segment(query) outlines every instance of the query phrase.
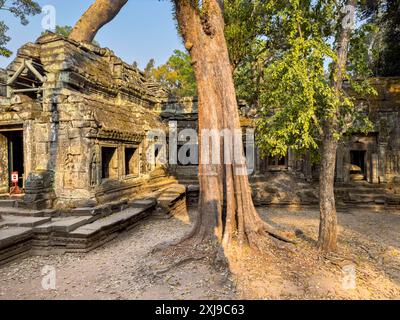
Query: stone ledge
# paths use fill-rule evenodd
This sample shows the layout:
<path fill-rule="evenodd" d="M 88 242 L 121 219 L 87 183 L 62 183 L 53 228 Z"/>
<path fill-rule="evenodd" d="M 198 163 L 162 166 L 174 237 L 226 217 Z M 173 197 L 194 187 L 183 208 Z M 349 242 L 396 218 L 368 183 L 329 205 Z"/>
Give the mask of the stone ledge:
<path fill-rule="evenodd" d="M 187 213 L 186 208 L 186 187 L 183 185 L 175 184 L 170 186 L 160 193 L 160 194 L 157 198 L 157 209 L 154 216 L 161 218 L 169 218 L 175 215 Z"/>
<path fill-rule="evenodd" d="M 8 228 L 5 228 L 1 229 L 0 236 L 0 249 L 2 249 L 16 243 L 22 242 L 30 238 L 33 234 L 32 228 L 20 227 L 12 227 Z"/>
<path fill-rule="evenodd" d="M 100 214 L 96 215 L 60 217 L 29 217 L 6 215 L 0 225 L 0 265 L 9 262 L 29 253 L 34 254 L 49 254 L 71 252 L 87 252 L 94 249 L 115 238 L 120 233 L 133 227 L 141 220 L 151 215 L 152 211 L 156 208 L 157 202 L 154 198 L 152 199 L 142 199 L 130 202 L 126 200 L 107 204 L 111 214 L 105 216 Z M 121 204 L 129 208 L 112 214 L 110 209 L 121 210 Z"/>

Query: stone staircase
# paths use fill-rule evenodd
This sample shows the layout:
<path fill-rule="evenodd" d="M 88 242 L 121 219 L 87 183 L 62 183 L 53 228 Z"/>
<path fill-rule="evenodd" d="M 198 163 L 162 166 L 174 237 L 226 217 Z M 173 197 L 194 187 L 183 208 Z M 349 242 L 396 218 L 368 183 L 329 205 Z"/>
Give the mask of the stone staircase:
<path fill-rule="evenodd" d="M 363 208 L 385 208 L 391 205 L 396 203 L 400 204 L 400 202 L 396 201 L 396 196 L 387 193 L 385 184 L 370 184 L 366 182 L 357 182 L 349 184 L 337 184 L 335 191 L 339 208 L 341 206 Z"/>
<path fill-rule="evenodd" d="M 140 221 L 154 214 L 158 217 L 162 216 L 167 218 L 180 213 L 186 209 L 186 188 L 181 185 L 170 185 L 164 189 L 140 199 L 130 200 L 125 199 L 90 208 L 78 208 L 65 212 L 54 210 L 45 210 L 39 211 L 20 208 L 11 201 L 7 203 L 3 202 L 0 208 L 1 215 L 0 224 L 0 265 L 7 263 L 21 257 L 31 254 L 50 254 L 72 252 L 87 252 L 96 248 L 113 239 L 123 232 L 132 228 Z"/>
<path fill-rule="evenodd" d="M 63 215 L 45 216 L 45 213 L 38 212 L 36 216 L 21 215 L 20 212 L 10 211 L 2 215 L 2 221 L 0 221 L 0 264 L 3 264 L 29 253 L 36 254 L 45 254 L 71 252 L 87 252 L 97 247 L 114 238 L 121 232 L 128 229 L 133 226 L 139 221 L 150 215 L 156 206 L 157 202 L 154 198 L 145 200 L 139 200 L 129 204 L 126 201 L 125 206 L 120 206 L 119 210 L 110 208 L 113 206 L 104 206 L 102 210 L 91 209 L 87 208 L 87 215 L 73 213 L 69 216 Z"/>

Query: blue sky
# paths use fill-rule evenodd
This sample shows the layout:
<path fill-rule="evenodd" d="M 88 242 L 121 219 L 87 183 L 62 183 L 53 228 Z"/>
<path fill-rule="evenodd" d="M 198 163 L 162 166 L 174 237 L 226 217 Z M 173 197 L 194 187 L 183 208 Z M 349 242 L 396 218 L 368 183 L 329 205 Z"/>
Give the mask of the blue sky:
<path fill-rule="evenodd" d="M 183 45 L 177 33 L 172 13 L 172 6 L 170 0 L 130 0 L 115 19 L 100 30 L 96 38 L 102 47 L 108 47 L 112 50 L 127 63 L 137 62 L 142 69 L 151 58 L 155 59 L 157 65 L 165 63 L 175 49 L 183 49 Z M 0 11 L 0 19 L 6 22 L 10 29 L 7 34 L 12 38 L 7 47 L 15 53 L 18 48 L 26 42 L 35 41 L 42 31 L 42 23 L 43 15 L 38 15 L 30 18 L 30 23 L 26 26 L 22 26 L 17 18 L 5 11 Z M 36 0 L 41 6 L 52 5 L 56 8 L 56 25 L 74 25 L 84 11 L 92 4 L 95 0 Z M 13 59 L 14 55 L 10 58 L 0 57 L 0 67 L 6 67 Z"/>

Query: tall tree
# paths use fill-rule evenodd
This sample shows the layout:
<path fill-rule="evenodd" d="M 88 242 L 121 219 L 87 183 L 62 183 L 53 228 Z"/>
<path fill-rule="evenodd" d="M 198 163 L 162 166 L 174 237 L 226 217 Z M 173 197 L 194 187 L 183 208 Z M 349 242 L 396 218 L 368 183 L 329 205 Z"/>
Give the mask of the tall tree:
<path fill-rule="evenodd" d="M 82 16 L 76 24 L 73 29 L 69 36 L 70 39 L 81 42 L 92 42 L 94 39 L 98 31 L 106 24 L 113 20 L 114 18 L 128 1 L 129 0 L 96 0 Z"/>
<path fill-rule="evenodd" d="M 337 223 L 334 192 L 334 184 L 337 144 L 342 135 L 350 130 L 366 132 L 370 126 L 365 114 L 343 90 L 343 80 L 349 80 L 356 92 L 362 94 L 373 93 L 368 81 L 359 81 L 359 76 L 370 76 L 363 62 L 366 46 L 361 44 L 365 37 L 358 37 L 358 41 L 353 41 L 352 55 L 348 57 L 349 46 L 352 33 L 350 26 L 353 19 L 356 1 L 296 0 L 289 0 L 281 5 L 272 16 L 272 28 L 281 30 L 279 43 L 274 49 L 273 56 L 264 73 L 265 74 L 261 97 L 260 118 L 258 122 L 258 140 L 262 151 L 266 154 L 285 156 L 289 147 L 298 151 L 313 150 L 319 154 L 321 160 L 320 173 L 320 207 L 321 219 L 318 245 L 325 252 L 337 250 Z M 326 65 L 329 60 L 334 61 L 333 65 L 328 71 Z"/>
<path fill-rule="evenodd" d="M 215 131 L 220 134 L 225 130 L 233 133 L 241 130 L 231 66 L 224 32 L 223 1 L 219 0 L 204 0 L 200 3 L 192 0 L 174 0 L 176 15 L 180 32 L 186 48 L 190 53 L 198 87 L 199 103 L 198 110 L 200 139 L 199 146 L 200 153 L 199 176 L 200 192 L 199 215 L 194 228 L 188 238 L 198 244 L 221 242 L 228 247 L 236 238 L 241 245 L 249 245 L 253 247 L 262 248 L 265 243 L 267 233 L 281 239 L 290 240 L 290 234 L 277 230 L 260 218 L 252 202 L 251 192 L 245 163 L 228 164 L 227 158 L 232 159 L 236 151 L 243 157 L 243 146 L 241 138 L 235 141 L 235 146 L 227 140 L 219 140 L 222 148 L 217 155 L 218 160 L 214 162 L 219 164 L 209 164 L 204 160 L 203 155 L 212 154 L 212 146 L 206 143 L 205 132 Z M 224 153 L 223 149 L 226 144 L 230 145 Z"/>
<path fill-rule="evenodd" d="M 0 10 L 9 12 L 16 17 L 20 19 L 21 24 L 26 25 L 29 23 L 27 17 L 30 16 L 35 15 L 41 12 L 41 9 L 39 5 L 36 1 L 28 0 L 13 0 L 15 1 L 0 0 Z M 6 44 L 12 39 L 6 34 L 9 28 L 4 21 L 0 21 L 0 56 L 4 56 L 8 57 L 13 53 L 8 49 L 6 48 Z"/>
<path fill-rule="evenodd" d="M 206 148 L 205 131 L 213 131 L 220 135 L 224 130 L 234 134 L 241 130 L 231 66 L 224 33 L 223 0 L 204 0 L 200 3 L 192 0 L 174 0 L 177 22 L 186 48 L 190 54 L 198 87 L 199 101 L 199 130 L 200 136 L 199 149 L 200 153 L 199 180 L 200 187 L 199 214 L 193 230 L 173 248 L 180 247 L 191 255 L 195 255 L 194 251 L 202 257 L 221 257 L 221 242 L 227 249 L 235 239 L 241 245 L 247 245 L 257 248 L 264 248 L 268 234 L 285 241 L 293 241 L 294 235 L 290 232 L 280 230 L 265 222 L 258 214 L 253 204 L 244 156 L 242 136 L 234 141 L 227 139 L 218 138 L 216 142 L 220 149 L 215 158 L 211 159 L 209 164 L 203 160 L 203 154 L 213 154 L 213 147 L 211 143 Z M 118 12 L 117 1 L 98 0 L 82 17 L 75 27 L 74 39 L 92 40 L 97 30 L 103 25 L 104 19 L 91 19 L 92 16 L 97 17 L 104 15 L 100 12 L 105 8 L 115 7 L 111 14 L 107 14 L 107 21 L 111 20 Z M 229 162 L 228 159 L 240 159 L 235 163 Z M 236 152 L 241 157 L 233 157 Z"/>
<path fill-rule="evenodd" d="M 338 121 L 340 109 L 336 108 L 327 118 L 323 120 L 323 133 L 321 149 L 320 188 L 320 222 L 318 244 L 322 250 L 328 252 L 337 250 L 337 218 L 335 196 L 334 191 L 336 160 L 338 142 L 340 129 Z M 332 78 L 334 91 L 340 108 L 343 98 L 343 82 L 346 77 L 346 68 L 348 60 L 348 53 L 351 35 L 355 20 L 356 0 L 348 0 L 340 10 L 341 14 L 339 19 L 336 50 L 337 52 L 337 58 L 333 67 L 333 76 Z"/>

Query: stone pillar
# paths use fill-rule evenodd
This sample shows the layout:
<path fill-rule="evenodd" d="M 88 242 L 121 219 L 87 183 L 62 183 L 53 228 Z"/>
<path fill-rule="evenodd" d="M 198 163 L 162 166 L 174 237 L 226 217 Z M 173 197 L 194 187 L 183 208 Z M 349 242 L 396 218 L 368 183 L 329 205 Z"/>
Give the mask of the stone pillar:
<path fill-rule="evenodd" d="M 305 180 L 309 182 L 313 180 L 312 168 L 311 157 L 310 152 L 308 151 L 305 153 L 303 165 L 301 169 L 302 170 L 304 174 Z"/>
<path fill-rule="evenodd" d="M 248 135 L 246 133 L 246 140 L 244 144 L 244 146 L 246 150 L 245 155 L 246 153 L 247 168 L 249 176 L 253 176 L 257 174 L 257 167 L 256 163 L 257 159 L 256 150 L 256 146 L 254 140 L 254 136 Z"/>
<path fill-rule="evenodd" d="M 371 156 L 371 181 L 374 185 L 375 184 L 379 183 L 379 159 L 378 154 L 374 153 Z"/>
<path fill-rule="evenodd" d="M 255 170 L 254 174 L 256 175 L 260 175 L 261 173 L 261 164 L 260 166 L 261 161 L 258 147 L 256 145 L 255 148 Z"/>
<path fill-rule="evenodd" d="M 370 152 L 371 151 L 367 151 L 365 155 L 365 160 L 364 158 L 365 163 L 366 179 L 368 183 L 372 183 L 372 156 Z"/>
<path fill-rule="evenodd" d="M 350 155 L 350 151 L 348 148 L 344 148 L 343 155 L 343 182 L 345 183 L 349 183 L 350 179 L 350 168 L 351 164 Z"/>
<path fill-rule="evenodd" d="M 8 141 L 7 137 L 0 133 L 0 193 L 8 193 L 9 191 L 9 177 L 8 158 Z"/>
<path fill-rule="evenodd" d="M 27 177 L 25 190 L 24 203 L 26 207 L 33 209 L 40 210 L 52 207 L 53 202 L 55 199 L 55 195 L 53 187 L 54 181 L 54 176 L 53 172 L 47 171 L 38 171 L 36 172 L 31 172 Z"/>
<path fill-rule="evenodd" d="M 343 159 L 344 155 L 343 154 L 343 145 L 341 144 L 339 144 L 337 152 L 336 169 L 336 181 L 338 182 L 342 182 L 344 181 L 343 172 Z"/>
<path fill-rule="evenodd" d="M 296 169 L 295 166 L 295 156 L 291 148 L 288 149 L 287 158 L 287 166 L 289 171 L 294 171 Z"/>
<path fill-rule="evenodd" d="M 386 153 L 387 143 L 380 143 L 379 146 L 379 157 L 378 166 L 379 182 L 381 183 L 385 183 L 386 181 Z"/>

